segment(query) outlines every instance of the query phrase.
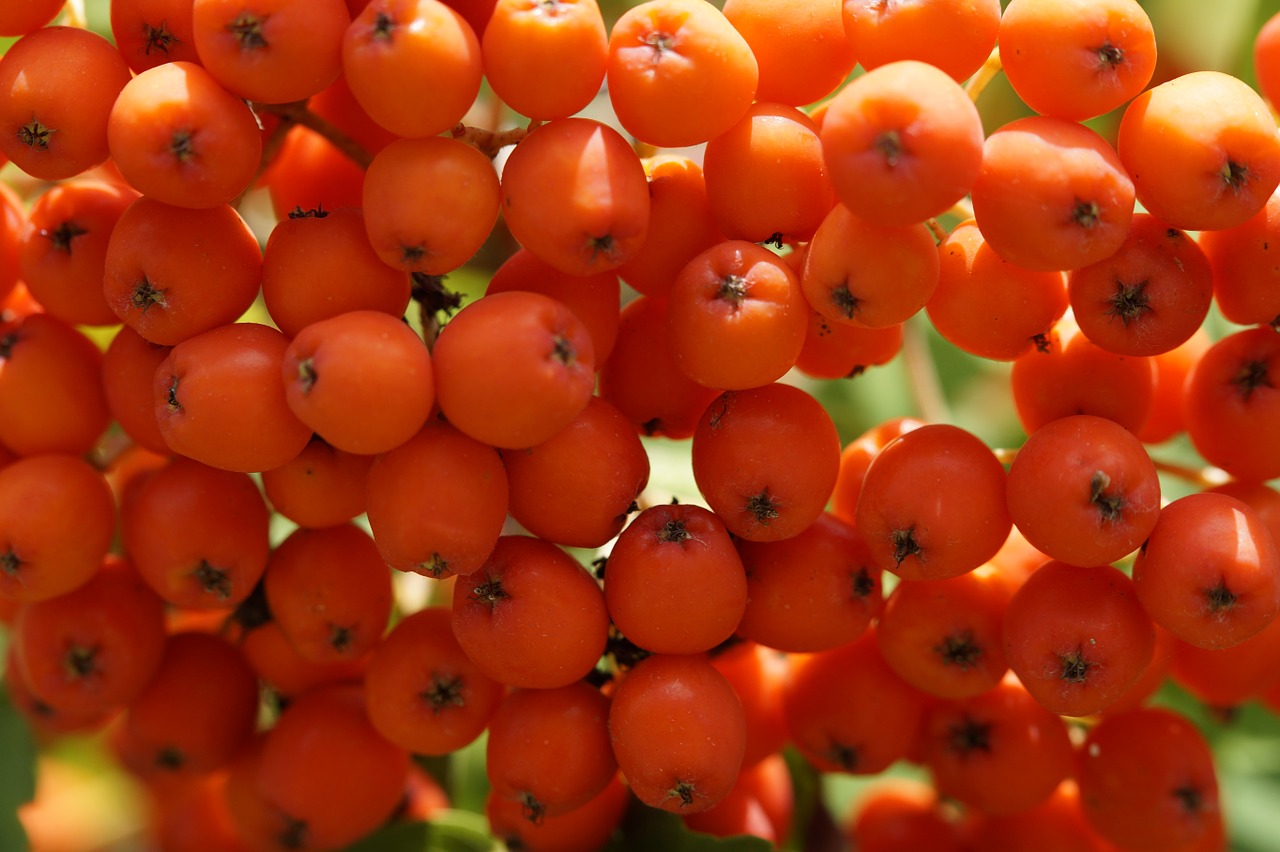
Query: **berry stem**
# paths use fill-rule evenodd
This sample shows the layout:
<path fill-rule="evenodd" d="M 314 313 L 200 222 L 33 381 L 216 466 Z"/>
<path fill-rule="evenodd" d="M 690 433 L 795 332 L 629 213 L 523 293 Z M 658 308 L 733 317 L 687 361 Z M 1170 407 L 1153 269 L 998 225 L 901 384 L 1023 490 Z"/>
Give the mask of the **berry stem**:
<path fill-rule="evenodd" d="M 134 446 L 134 442 L 123 429 L 111 429 L 102 435 L 97 443 L 84 458 L 99 471 L 105 473 L 111 470 L 119 459 L 130 449 Z"/>
<path fill-rule="evenodd" d="M 951 423 L 951 413 L 942 388 L 935 361 L 931 354 L 921 318 L 913 317 L 903 324 L 903 335 L 902 354 L 909 377 L 910 388 L 917 407 L 923 419 L 931 423 Z"/>
<path fill-rule="evenodd" d="M 1152 461 L 1157 471 L 1168 474 L 1203 489 L 1213 488 L 1226 482 L 1229 478 L 1223 471 L 1212 466 L 1197 468 L 1160 460 L 1152 458 Z"/>
<path fill-rule="evenodd" d="M 253 183 L 257 183 L 256 179 L 275 158 L 283 145 L 287 133 L 292 125 L 285 121 L 280 121 L 272 129 L 271 133 L 264 139 L 258 172 Z"/>
<path fill-rule="evenodd" d="M 539 125 L 541 121 L 533 120 L 526 127 L 509 129 L 504 131 L 493 131 L 469 126 L 459 123 L 450 131 L 450 135 L 474 147 L 492 160 L 502 148 L 516 144 Z"/>
<path fill-rule="evenodd" d="M 964 89 L 972 101 L 976 103 L 978 99 L 987 86 L 1003 68 L 998 47 L 993 49 L 989 57 L 974 75 L 965 84 Z"/>
<path fill-rule="evenodd" d="M 295 124 L 304 126 L 322 136 L 352 161 L 362 168 L 367 168 L 372 159 L 371 154 L 361 145 L 342 130 L 308 108 L 306 100 L 283 104 L 264 104 L 255 102 L 252 106 L 256 112 L 273 114 L 279 117 L 286 130 Z"/>
<path fill-rule="evenodd" d="M 84 0 L 67 0 L 65 7 L 66 14 L 65 25 L 69 27 L 73 27 L 81 29 L 88 29 L 88 24 L 84 4 Z"/>
<path fill-rule="evenodd" d="M 1212 466 L 1197 468 L 1152 458 L 1152 462 L 1157 471 L 1168 474 L 1202 489 L 1209 489 L 1227 482 L 1229 478 L 1224 471 Z M 1019 451 L 1013 448 L 993 448 L 992 452 L 1003 465 L 1011 465 Z"/>

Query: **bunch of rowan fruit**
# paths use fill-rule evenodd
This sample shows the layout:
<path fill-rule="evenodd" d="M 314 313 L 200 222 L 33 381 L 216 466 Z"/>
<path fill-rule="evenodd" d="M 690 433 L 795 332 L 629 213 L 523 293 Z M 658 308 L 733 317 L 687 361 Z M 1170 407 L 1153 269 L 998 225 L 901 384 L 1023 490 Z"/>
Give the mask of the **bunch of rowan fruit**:
<path fill-rule="evenodd" d="M 448 824 L 452 755 L 484 750 L 482 849 L 573 850 L 644 848 L 636 826 L 664 811 L 682 837 L 754 835 L 741 849 L 1219 851 L 1229 843 L 1214 754 L 1200 724 L 1153 698 L 1168 683 L 1217 709 L 1280 703 L 1280 406 L 1280 137 L 1269 102 L 1280 102 L 1280 20 L 1253 39 L 1257 88 L 1218 70 L 1156 75 L 1156 31 L 1134 0 L 646 0 L 603 12 L 596 0 L 113 0 L 101 32 L 87 25 L 82 0 L 27 0 L 0 5 L 0 152 L 8 162 L 0 189 L 0 627 L 4 692 L 39 740 L 97 734 L 149 803 L 138 848 L 174 851 L 375 849 L 395 826 Z M 1022 429 L 1016 447 L 993 446 L 929 400 L 930 345 L 1006 366 L 999 389 Z M 907 361 L 920 409 L 849 436 L 820 396 L 895 358 Z M 896 774 L 907 773 L 834 818 L 799 792 L 831 776 Z M 1034 115 L 986 128 L 976 101 L 999 74 Z M 673 447 L 694 487 L 676 499 L 651 480 L 651 459 Z M 1182 441 L 1194 463 L 1161 457 L 1169 441 Z M 1084 122 L 1119 115 L 1109 137 Z"/>

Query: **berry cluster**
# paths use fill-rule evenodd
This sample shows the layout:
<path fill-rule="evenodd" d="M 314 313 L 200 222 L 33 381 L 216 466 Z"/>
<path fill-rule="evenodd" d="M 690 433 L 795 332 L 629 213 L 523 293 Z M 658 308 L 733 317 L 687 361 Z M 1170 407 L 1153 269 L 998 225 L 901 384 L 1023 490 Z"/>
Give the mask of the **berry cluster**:
<path fill-rule="evenodd" d="M 484 743 L 488 831 L 517 849 L 591 850 L 627 842 L 625 825 L 668 810 L 694 832 L 753 835 L 779 847 L 817 841 L 821 819 L 799 824 L 794 775 L 877 774 L 910 763 L 921 781 L 878 788 L 841 827 L 860 850 L 1217 850 L 1227 842 L 1212 751 L 1199 727 L 1151 698 L 1170 679 L 1213 708 L 1280 694 L 1280 450 L 1280 137 L 1266 98 L 1280 99 L 1280 17 L 1255 40 L 1260 93 L 1229 74 L 1198 70 L 1151 85 L 1157 59 L 1153 24 L 1130 0 L 734 0 L 645 0 L 616 15 L 588 0 L 111 0 L 110 39 L 84 26 L 81 2 L 30 0 L 0 8 L 0 33 L 19 37 L 0 59 L 0 148 L 14 180 L 0 186 L 0 598 L 7 696 L 41 736 L 106 731 L 113 753 L 154 799 L 153 840 L 163 850 L 340 850 L 391 823 L 437 819 L 449 810 L 448 755 Z M 1017 449 L 996 448 L 927 405 L 845 442 L 820 389 L 900 357 L 926 368 L 925 328 L 939 347 L 1008 366 L 1006 392 L 1025 437 Z M 670 502 L 650 484 L 651 454 L 681 445 L 697 492 Z M 976 101 L 999 72 L 1033 114 L 986 130 Z M 1153 461 L 1147 448 L 1185 434 L 1197 467 Z M 1081 122 L 1116 113 L 1114 139 Z"/>

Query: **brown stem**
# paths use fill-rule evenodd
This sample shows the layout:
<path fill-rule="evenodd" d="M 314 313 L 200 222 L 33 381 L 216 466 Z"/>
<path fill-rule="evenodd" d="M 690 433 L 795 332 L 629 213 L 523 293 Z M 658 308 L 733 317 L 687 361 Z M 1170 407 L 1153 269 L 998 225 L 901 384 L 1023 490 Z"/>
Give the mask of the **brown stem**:
<path fill-rule="evenodd" d="M 282 120 L 276 123 L 271 132 L 263 143 L 258 172 L 259 176 L 275 158 L 282 146 L 289 130 L 293 126 L 290 122 Z"/>
<path fill-rule="evenodd" d="M 268 113 L 278 116 L 286 130 L 295 124 L 303 126 L 321 135 L 348 158 L 362 168 L 367 168 L 373 156 L 361 145 L 344 131 L 308 108 L 306 100 L 283 104 L 268 104 L 254 103 L 252 108 L 261 113 Z"/>
<path fill-rule="evenodd" d="M 940 243 L 946 240 L 948 236 L 948 232 L 946 230 L 936 218 L 930 218 L 925 221 L 926 226 L 930 230 L 937 242 Z"/>
<path fill-rule="evenodd" d="M 277 155 L 292 124 L 290 121 L 280 120 L 272 129 L 271 133 L 263 142 L 259 163 L 254 178 L 231 203 L 232 207 L 238 209 L 246 195 L 258 184 L 261 177 Z"/>
<path fill-rule="evenodd" d="M 523 128 L 514 128 L 503 131 L 495 131 L 469 126 L 459 123 L 450 132 L 452 137 L 472 146 L 492 160 L 502 148 L 516 144 L 541 123 L 535 120 Z"/>

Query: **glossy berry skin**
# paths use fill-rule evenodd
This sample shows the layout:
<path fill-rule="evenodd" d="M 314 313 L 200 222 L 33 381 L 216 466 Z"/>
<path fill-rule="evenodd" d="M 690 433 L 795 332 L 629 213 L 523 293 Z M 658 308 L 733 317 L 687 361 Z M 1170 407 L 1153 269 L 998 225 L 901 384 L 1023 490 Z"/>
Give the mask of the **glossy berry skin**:
<path fill-rule="evenodd" d="M 751 541 L 777 541 L 798 535 L 820 516 L 837 477 L 840 451 L 839 438 L 831 418 L 813 396 L 791 385 L 771 384 L 746 390 L 725 392 L 708 406 L 703 413 L 693 437 L 692 464 L 694 477 L 708 504 L 732 534 Z"/>
<path fill-rule="evenodd" d="M 1083 716 L 1098 712 L 1117 700 L 1150 663 L 1155 647 L 1154 628 L 1128 576 L 1110 565 L 1083 567 L 1050 561 L 1036 570 L 1011 599 L 1006 610 L 1004 631 L 1005 653 L 1009 666 L 1040 704 L 1059 715 Z"/>
<path fill-rule="evenodd" d="M 1154 528 L 1160 509 L 1160 486 L 1156 469 L 1139 440 L 1115 421 L 1091 415 L 1075 415 L 1054 420 L 1036 430 L 1020 449 L 1008 473 L 1008 505 L 1015 524 L 1029 542 L 1049 556 L 1071 564 L 1086 566 L 1115 562 L 1138 548 Z"/>
<path fill-rule="evenodd" d="M 1166 506 L 1134 562 L 1133 576 L 1138 595 L 1153 619 L 1188 644 L 1212 649 L 1231 647 L 1258 633 L 1272 622 L 1280 608 L 1280 557 L 1272 536 L 1254 509 L 1227 494 L 1190 494 Z"/>
<path fill-rule="evenodd" d="M 623 680 L 614 696 L 609 715 L 609 729 L 619 766 L 637 797 L 648 805 L 677 813 L 693 813 L 711 808 L 729 793 L 741 767 L 746 741 L 746 725 L 741 703 L 727 680 L 703 656 L 655 655 L 640 662 Z"/>
<path fill-rule="evenodd" d="M 993 454 L 977 437 L 958 427 L 933 423 L 904 434 L 885 446 L 867 469 L 856 511 L 857 527 L 880 567 L 905 579 L 944 579 L 969 572 L 994 555 L 1008 534 L 1011 523 L 1005 504 L 1006 473 Z"/>
<path fill-rule="evenodd" d="M 712 512 L 694 505 L 654 505 L 636 517 L 616 541 L 607 561 L 604 586 L 605 599 L 613 622 L 630 641 L 647 650 L 659 653 L 692 654 L 708 651 L 730 637 L 738 627 L 747 604 L 748 584 L 742 561 L 725 526 Z"/>

